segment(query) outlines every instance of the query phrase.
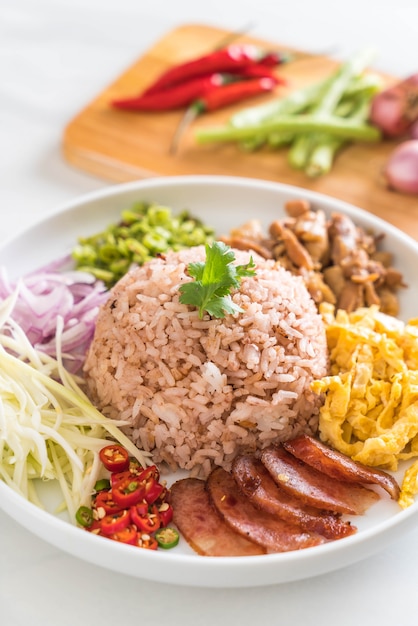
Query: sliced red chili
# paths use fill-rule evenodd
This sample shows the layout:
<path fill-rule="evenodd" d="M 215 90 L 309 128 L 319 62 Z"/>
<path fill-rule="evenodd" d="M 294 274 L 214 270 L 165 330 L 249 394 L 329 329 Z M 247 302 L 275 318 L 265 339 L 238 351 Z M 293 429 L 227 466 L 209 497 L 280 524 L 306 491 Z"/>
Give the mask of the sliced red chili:
<path fill-rule="evenodd" d="M 115 502 L 123 508 L 127 508 L 136 504 L 143 500 L 145 493 L 145 485 L 136 477 L 130 477 L 123 481 L 122 480 L 112 487 L 112 495 Z"/>
<path fill-rule="evenodd" d="M 104 509 L 105 514 L 110 514 L 118 512 L 122 510 L 122 507 L 114 501 L 111 491 L 106 490 L 98 492 L 94 498 L 94 502 L 93 506 L 96 511 L 100 508 Z"/>
<path fill-rule="evenodd" d="M 138 536 L 136 545 L 139 547 L 150 550 L 157 550 L 158 546 L 158 543 L 156 539 L 152 536 L 146 533 L 138 533 Z"/>
<path fill-rule="evenodd" d="M 125 482 L 130 479 L 135 480 L 137 479 L 138 475 L 135 474 L 129 470 L 127 470 L 123 472 L 112 473 L 110 478 L 111 486 L 112 489 L 118 485 L 119 484 Z"/>
<path fill-rule="evenodd" d="M 101 529 L 100 521 L 98 520 L 94 520 L 90 527 L 86 528 L 87 531 L 93 534 L 100 536 L 105 536 Z"/>
<path fill-rule="evenodd" d="M 129 525 L 120 531 L 112 534 L 108 537 L 111 539 L 123 543 L 131 545 L 136 545 L 138 540 L 138 533 L 136 527 L 133 525 Z"/>
<path fill-rule="evenodd" d="M 138 529 L 147 533 L 152 533 L 160 528 L 161 522 L 158 508 L 154 506 L 149 507 L 146 503 L 141 503 L 130 508 L 131 519 Z"/>
<path fill-rule="evenodd" d="M 145 472 L 144 476 L 148 475 L 148 470 L 149 468 L 145 468 L 139 464 L 136 460 L 130 459 L 129 469 L 121 472 L 113 472 L 110 479 L 112 488 L 113 487 L 120 482 L 128 479 L 129 478 L 143 480 L 142 475 Z M 156 466 L 151 466 L 151 468 L 154 467 Z"/>
<path fill-rule="evenodd" d="M 164 491 L 164 486 L 152 477 L 146 480 L 144 497 L 148 504 L 152 504 L 158 500 Z"/>
<path fill-rule="evenodd" d="M 163 503 L 159 508 L 159 514 L 162 528 L 166 526 L 172 521 L 173 517 L 173 509 L 171 505 L 167 503 Z"/>
<path fill-rule="evenodd" d="M 140 481 L 145 481 L 152 477 L 153 478 L 158 481 L 160 477 L 159 471 L 157 467 L 153 465 L 142 470 L 138 477 Z"/>
<path fill-rule="evenodd" d="M 99 455 L 101 461 L 107 470 L 111 472 L 119 472 L 127 470 L 129 467 L 129 455 L 126 449 L 118 444 L 110 444 L 100 450 Z"/>
<path fill-rule="evenodd" d="M 111 535 L 119 532 L 126 528 L 130 524 L 131 520 L 130 511 L 127 509 L 122 511 L 115 513 L 107 515 L 100 521 L 100 527 L 103 533 L 107 535 Z"/>

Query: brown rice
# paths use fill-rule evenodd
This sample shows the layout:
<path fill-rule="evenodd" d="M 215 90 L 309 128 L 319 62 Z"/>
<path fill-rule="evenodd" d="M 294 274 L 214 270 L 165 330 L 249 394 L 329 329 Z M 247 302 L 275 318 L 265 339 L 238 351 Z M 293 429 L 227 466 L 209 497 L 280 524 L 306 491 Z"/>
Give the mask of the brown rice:
<path fill-rule="evenodd" d="M 220 465 L 228 469 L 237 452 L 258 450 L 276 441 L 283 441 L 302 432 L 316 433 L 320 400 L 309 388 L 312 380 L 326 376 L 328 365 L 326 339 L 322 321 L 302 279 L 291 275 L 287 270 L 252 253 L 256 266 L 256 276 L 244 278 L 239 289 L 232 294 L 233 299 L 245 312 L 218 319 L 207 316 L 200 320 L 197 309 L 179 303 L 179 285 L 190 279 L 186 266 L 192 261 L 204 260 L 205 252 L 203 245 L 157 258 L 130 272 L 116 284 L 99 314 L 94 338 L 86 359 L 85 370 L 88 393 L 94 403 L 108 416 L 129 421 L 127 432 L 137 446 L 151 452 L 155 463 L 166 462 L 171 469 L 184 468 L 204 477 L 213 465 Z M 251 254 L 247 252 L 235 250 L 236 263 L 247 263 Z"/>

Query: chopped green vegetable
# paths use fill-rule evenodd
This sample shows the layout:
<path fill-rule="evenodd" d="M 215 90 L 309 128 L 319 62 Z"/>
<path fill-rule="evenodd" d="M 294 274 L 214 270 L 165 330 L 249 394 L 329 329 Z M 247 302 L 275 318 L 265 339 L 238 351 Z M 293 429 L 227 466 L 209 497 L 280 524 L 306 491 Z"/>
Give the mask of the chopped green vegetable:
<path fill-rule="evenodd" d="M 180 303 L 194 306 L 199 309 L 199 318 L 203 317 L 205 311 L 214 317 L 221 318 L 227 313 L 231 314 L 242 312 L 241 308 L 232 301 L 230 295 L 232 288 L 238 288 L 242 277 L 255 275 L 253 258 L 245 265 L 234 265 L 235 255 L 231 248 L 222 242 L 215 241 L 212 245 L 206 244 L 206 262 L 189 263 L 188 267 L 189 275 L 196 280 L 180 285 Z"/>
<path fill-rule="evenodd" d="M 192 216 L 186 210 L 174 216 L 170 208 L 156 204 L 148 203 L 137 203 L 129 210 L 122 211 L 120 223 L 110 225 L 103 231 L 88 237 L 79 238 L 78 244 L 71 253 L 78 269 L 91 273 L 110 287 L 114 284 L 134 265 L 141 265 L 152 258 L 169 250 L 177 250 L 207 243 L 213 241 L 214 235 L 214 230 Z"/>

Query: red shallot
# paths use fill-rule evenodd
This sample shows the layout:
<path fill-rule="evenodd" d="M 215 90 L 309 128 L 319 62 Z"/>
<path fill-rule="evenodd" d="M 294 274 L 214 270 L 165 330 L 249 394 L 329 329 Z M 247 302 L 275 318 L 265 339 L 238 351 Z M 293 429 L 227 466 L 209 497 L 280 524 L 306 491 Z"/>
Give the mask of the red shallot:
<path fill-rule="evenodd" d="M 410 194 L 418 194 L 418 139 L 412 139 L 403 142 L 396 147 L 390 157 L 385 167 L 384 174 L 389 187 L 397 191 Z"/>
<path fill-rule="evenodd" d="M 409 134 L 411 139 L 418 139 L 418 119 L 411 127 L 410 132 Z"/>
<path fill-rule="evenodd" d="M 373 98 L 370 113 L 370 122 L 382 130 L 387 137 L 399 137 L 407 133 L 411 126 L 418 118 L 418 73 L 380 92 Z"/>

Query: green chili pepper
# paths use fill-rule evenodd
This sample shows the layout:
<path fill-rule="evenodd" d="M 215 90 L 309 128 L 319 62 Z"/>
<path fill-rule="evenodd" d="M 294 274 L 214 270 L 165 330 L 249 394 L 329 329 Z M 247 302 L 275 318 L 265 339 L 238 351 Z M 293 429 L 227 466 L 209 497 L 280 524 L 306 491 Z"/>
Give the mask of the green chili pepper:
<path fill-rule="evenodd" d="M 179 534 L 177 530 L 171 527 L 166 527 L 160 529 L 156 532 L 155 537 L 159 546 L 164 549 L 170 549 L 176 546 L 179 542 Z"/>
<path fill-rule="evenodd" d="M 108 489 L 110 489 L 111 484 L 109 479 L 101 479 L 97 481 L 94 487 L 95 492 L 99 492 Z"/>
<path fill-rule="evenodd" d="M 80 506 L 76 513 L 76 520 L 78 524 L 86 528 L 90 527 L 94 520 L 93 515 L 93 511 L 89 508 L 85 506 Z"/>

